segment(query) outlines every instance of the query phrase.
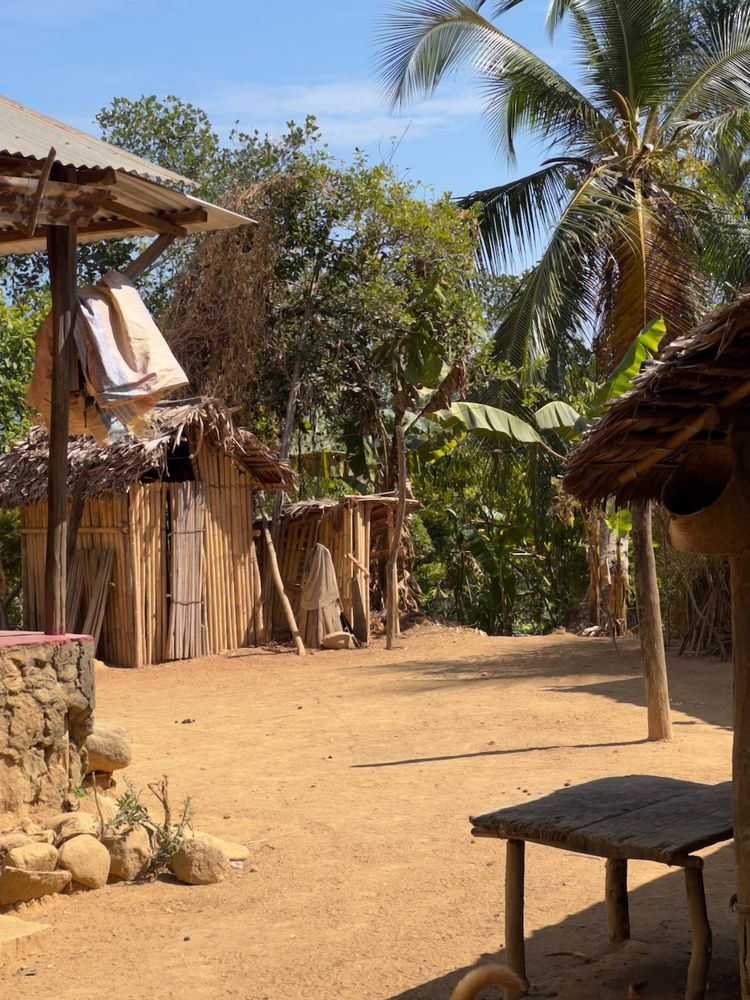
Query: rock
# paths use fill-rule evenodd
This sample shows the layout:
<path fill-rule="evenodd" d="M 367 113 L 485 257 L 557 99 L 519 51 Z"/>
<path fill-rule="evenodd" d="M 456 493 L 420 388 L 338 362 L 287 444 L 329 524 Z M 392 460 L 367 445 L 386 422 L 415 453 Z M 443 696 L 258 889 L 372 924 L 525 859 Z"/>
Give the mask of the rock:
<path fill-rule="evenodd" d="M 24 833 L 20 832 L 13 832 L 0 835 L 0 857 L 15 848 L 29 844 L 33 842 L 31 837 Z"/>
<path fill-rule="evenodd" d="M 222 880 L 227 877 L 230 871 L 229 862 L 222 852 L 215 847 L 193 838 L 186 840 L 172 857 L 170 863 L 170 867 L 173 873 L 178 880 L 187 884 L 194 885 L 211 884 Z"/>
<path fill-rule="evenodd" d="M 58 852 L 54 846 L 46 843 L 33 843 L 12 848 L 6 856 L 5 864 L 18 869 L 41 872 L 54 870 L 57 866 Z"/>
<path fill-rule="evenodd" d="M 69 871 L 74 881 L 87 888 L 94 889 L 102 887 L 106 884 L 110 868 L 110 857 L 107 848 L 92 835 L 82 834 L 66 841 L 61 848 L 59 854 L 59 863 L 61 867 Z"/>
<path fill-rule="evenodd" d="M 336 631 L 327 634 L 322 638 L 321 643 L 322 648 L 331 650 L 348 649 L 352 648 L 353 644 L 353 638 L 350 633 L 343 631 Z"/>
<path fill-rule="evenodd" d="M 131 881 L 144 874 L 152 855 L 151 842 L 147 832 L 143 827 L 137 826 L 128 831 L 107 837 L 102 841 L 110 855 L 110 876 L 123 881 Z"/>
<path fill-rule="evenodd" d="M 78 800 L 78 812 L 89 814 L 98 818 L 97 802 L 105 823 L 111 822 L 119 812 L 119 806 L 117 800 L 108 795 L 102 794 L 98 794 L 96 797 L 92 794 L 87 794 Z"/>
<path fill-rule="evenodd" d="M 14 868 L 6 865 L 0 877 L 0 906 L 7 906 L 15 903 L 28 901 L 61 892 L 68 887 L 71 881 L 71 872 L 63 870 L 40 872 L 36 871 L 32 872 Z"/>
<path fill-rule="evenodd" d="M 184 832 L 186 838 L 196 840 L 216 848 L 230 861 L 241 861 L 248 860 L 250 856 L 250 851 L 244 845 L 226 840 L 201 831 L 190 831 L 188 830 Z"/>
<path fill-rule="evenodd" d="M 96 724 L 92 732 L 86 739 L 85 746 L 88 756 L 88 762 L 86 768 L 86 773 L 97 772 L 110 772 L 127 767 L 131 761 L 131 748 L 127 735 L 121 727 Z"/>
<path fill-rule="evenodd" d="M 73 837 L 81 835 L 89 835 L 97 838 L 100 833 L 100 824 L 98 818 L 86 813 L 77 812 L 64 814 L 59 817 L 55 817 L 55 822 L 50 823 L 55 834 L 55 841 L 58 846 Z"/>

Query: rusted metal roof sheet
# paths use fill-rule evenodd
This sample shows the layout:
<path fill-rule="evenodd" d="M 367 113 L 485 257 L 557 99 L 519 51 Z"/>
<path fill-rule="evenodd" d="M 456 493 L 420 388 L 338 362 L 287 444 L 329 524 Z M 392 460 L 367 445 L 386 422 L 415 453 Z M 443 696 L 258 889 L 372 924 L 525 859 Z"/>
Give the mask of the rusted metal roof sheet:
<path fill-rule="evenodd" d="M 173 223 L 189 234 L 231 229 L 251 223 L 251 219 L 189 195 L 127 173 L 117 172 L 112 197 L 124 211 L 131 209 L 145 217 L 154 217 L 154 224 L 151 228 L 144 222 L 131 222 L 106 208 L 99 210 L 84 230 L 78 232 L 78 243 L 95 242 L 99 240 L 129 237 L 143 237 L 158 231 L 159 220 Z M 0 256 L 46 251 L 46 233 L 40 229 L 30 238 L 20 233 L 13 222 L 4 221 L 0 211 Z"/>
<path fill-rule="evenodd" d="M 0 96 L 0 153 L 37 159 L 43 162 L 52 147 L 57 151 L 57 162 L 79 168 L 109 168 L 134 174 L 140 177 L 188 185 L 194 182 L 172 171 L 168 170 L 4 97 Z"/>

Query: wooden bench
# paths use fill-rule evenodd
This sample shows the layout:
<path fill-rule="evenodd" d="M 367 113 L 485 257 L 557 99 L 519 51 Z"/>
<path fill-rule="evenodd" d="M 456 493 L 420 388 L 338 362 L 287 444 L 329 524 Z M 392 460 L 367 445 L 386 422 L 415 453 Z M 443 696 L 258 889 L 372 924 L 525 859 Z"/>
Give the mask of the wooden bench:
<path fill-rule="evenodd" d="M 704 1000 L 712 943 L 711 931 L 707 915 L 702 872 L 703 860 L 692 852 L 732 838 L 732 782 L 711 786 L 655 776 L 635 775 L 602 779 L 556 791 L 546 797 L 472 818 L 472 836 L 506 839 L 505 918 L 505 946 L 507 963 L 527 982 L 523 923 L 525 842 L 536 843 L 606 859 L 605 894 L 609 941 L 620 942 L 630 937 L 627 885 L 627 863 L 629 859 L 647 860 L 684 868 L 692 942 L 685 1000 Z M 506 991 L 506 1000 L 511 1000 L 527 994 Z"/>

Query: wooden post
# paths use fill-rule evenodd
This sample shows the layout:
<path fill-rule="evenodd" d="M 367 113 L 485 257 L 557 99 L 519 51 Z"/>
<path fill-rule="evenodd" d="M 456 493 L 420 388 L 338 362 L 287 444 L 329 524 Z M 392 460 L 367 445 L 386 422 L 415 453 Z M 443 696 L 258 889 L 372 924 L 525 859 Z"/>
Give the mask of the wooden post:
<path fill-rule="evenodd" d="M 506 849 L 505 895 L 505 951 L 507 963 L 519 977 L 527 983 L 525 960 L 524 919 L 525 842 L 519 840 L 507 840 Z M 527 994 L 527 990 L 520 992 L 505 988 L 505 1000 L 514 1000 Z"/>
<path fill-rule="evenodd" d="M 66 537 L 69 400 L 72 367 L 75 355 L 72 331 L 76 309 L 76 230 L 72 227 L 49 226 L 47 232 L 48 265 L 51 287 L 53 324 L 52 341 L 52 378 L 48 480 L 48 515 L 45 582 L 44 629 L 47 635 L 65 634 L 66 578 Z"/>
<path fill-rule="evenodd" d="M 399 633 L 398 562 L 398 558 L 405 516 L 406 504 L 407 473 L 403 425 L 397 424 L 395 430 L 398 471 L 398 500 L 394 528 L 386 570 L 386 649 L 392 649 L 395 636 Z"/>
<path fill-rule="evenodd" d="M 701 867 L 688 867 L 685 872 L 688 911 L 691 929 L 692 946 L 686 986 L 685 1000 L 704 1000 L 706 990 L 709 965 L 712 952 L 712 934 L 707 915 L 703 878 Z"/>
<path fill-rule="evenodd" d="M 662 740 L 671 740 L 672 734 L 666 662 L 651 524 L 651 506 L 649 501 L 635 501 L 631 506 L 633 551 L 636 574 L 636 589 L 648 719 L 648 739 L 653 741 Z"/>
<path fill-rule="evenodd" d="M 732 621 L 734 690 L 733 699 L 734 742 L 733 749 L 733 792 L 734 838 L 736 865 L 738 935 L 741 995 L 742 1000 L 750 1000 L 750 555 L 731 557 Z"/>
<path fill-rule="evenodd" d="M 608 936 L 611 943 L 621 942 L 630 938 L 629 907 L 627 889 L 627 861 L 619 859 L 607 859 L 606 864 L 605 889 L 605 897 L 607 914 Z"/>
<path fill-rule="evenodd" d="M 265 512 L 261 507 L 261 517 L 267 556 L 279 597 L 283 607 L 289 628 L 296 646 L 298 655 L 303 656 L 306 652 L 304 644 L 296 622 L 292 608 L 285 591 L 282 578 L 279 569 L 276 553 L 267 518 Z"/>

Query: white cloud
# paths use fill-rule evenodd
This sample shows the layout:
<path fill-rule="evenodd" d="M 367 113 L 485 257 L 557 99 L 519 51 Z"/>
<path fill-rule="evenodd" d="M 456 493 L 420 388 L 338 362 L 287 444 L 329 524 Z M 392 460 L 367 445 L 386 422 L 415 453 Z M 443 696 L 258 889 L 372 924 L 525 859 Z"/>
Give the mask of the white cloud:
<path fill-rule="evenodd" d="M 477 95 L 463 89 L 447 96 L 437 95 L 398 114 L 390 114 L 383 96 L 375 85 L 363 80 L 353 79 L 304 84 L 272 85 L 253 85 L 220 91 L 202 103 L 211 116 L 227 130 L 236 119 L 245 128 L 254 128 L 274 134 L 280 133 L 288 120 L 302 121 L 307 114 L 314 114 L 326 141 L 332 146 L 363 146 L 400 137 L 406 129 L 410 138 L 421 138 L 460 127 L 469 119 L 478 117 L 481 104 Z"/>

